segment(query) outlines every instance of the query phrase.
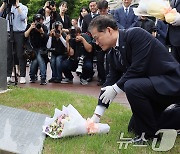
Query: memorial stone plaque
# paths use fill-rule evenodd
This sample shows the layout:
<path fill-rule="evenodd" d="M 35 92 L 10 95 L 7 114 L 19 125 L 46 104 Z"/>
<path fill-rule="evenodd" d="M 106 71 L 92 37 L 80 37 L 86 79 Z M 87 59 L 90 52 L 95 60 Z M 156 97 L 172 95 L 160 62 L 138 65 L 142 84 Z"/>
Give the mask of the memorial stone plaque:
<path fill-rule="evenodd" d="M 0 91 L 6 90 L 7 88 L 7 21 L 3 18 L 0 17 Z"/>
<path fill-rule="evenodd" d="M 44 121 L 47 116 L 42 114 L 32 112 L 20 109 L 13 108 L 0 105 L 0 152 L 5 151 L 10 153 L 31 154 L 40 154 L 42 151 L 43 146 L 43 142 L 45 138 L 45 134 L 42 133 L 42 127 L 44 123 Z"/>

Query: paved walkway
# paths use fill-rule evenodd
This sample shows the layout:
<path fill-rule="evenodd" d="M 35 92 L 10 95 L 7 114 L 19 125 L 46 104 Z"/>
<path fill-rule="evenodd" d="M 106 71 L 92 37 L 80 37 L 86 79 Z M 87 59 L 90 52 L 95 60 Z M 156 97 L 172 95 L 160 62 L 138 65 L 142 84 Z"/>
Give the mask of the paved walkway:
<path fill-rule="evenodd" d="M 87 85 L 84 86 L 80 84 L 79 78 L 74 72 L 75 79 L 74 77 L 73 84 L 69 84 L 53 83 L 47 83 L 47 85 L 40 85 L 40 81 L 38 81 L 35 83 L 29 83 L 29 69 L 27 66 L 27 78 L 26 76 L 27 83 L 25 84 L 18 84 L 18 86 L 23 87 L 31 87 L 38 88 L 49 89 L 53 89 L 65 91 L 73 92 L 81 94 L 86 94 L 84 95 L 92 96 L 98 98 L 101 86 L 97 86 L 97 74 L 95 73 L 94 77 L 92 82 L 91 82 Z M 126 97 L 124 93 L 117 95 L 114 101 L 119 103 L 125 106 L 129 107 L 129 104 Z M 51 77 L 51 71 L 48 63 L 47 74 L 47 79 L 48 81 Z"/>

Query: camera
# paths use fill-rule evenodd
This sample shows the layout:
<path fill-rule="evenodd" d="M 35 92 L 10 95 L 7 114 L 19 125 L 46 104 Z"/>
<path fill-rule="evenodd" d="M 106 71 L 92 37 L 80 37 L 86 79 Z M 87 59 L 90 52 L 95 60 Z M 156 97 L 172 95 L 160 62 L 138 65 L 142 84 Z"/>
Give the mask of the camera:
<path fill-rule="evenodd" d="M 60 21 L 56 21 L 53 25 L 54 30 L 55 28 L 55 33 L 59 35 L 61 33 L 59 29 L 59 27 L 60 25 L 62 29 L 63 25 L 62 24 Z"/>
<path fill-rule="evenodd" d="M 86 56 L 82 55 L 79 57 L 78 66 L 76 70 L 76 74 L 78 75 L 82 74 L 82 68 L 84 63 L 84 59 L 85 57 Z"/>
<path fill-rule="evenodd" d="M 71 39 L 75 39 L 76 37 L 76 30 L 74 26 L 72 26 L 70 30 L 70 33 Z"/>
<path fill-rule="evenodd" d="M 76 29 L 73 25 L 70 30 L 69 28 L 69 31 L 70 37 L 69 44 L 74 50 L 76 47 L 76 43 L 77 45 L 76 38 L 76 33 L 77 35 Z"/>
<path fill-rule="evenodd" d="M 39 21 L 42 19 L 44 20 L 43 16 L 41 14 L 37 14 L 35 15 L 34 15 L 33 19 L 34 23 L 36 21 L 35 25 L 37 29 L 41 29 L 42 25 L 43 24 Z"/>
<path fill-rule="evenodd" d="M 50 6 L 54 7 L 56 3 L 54 2 L 56 1 L 51 0 L 53 1 L 49 1 L 49 6 Z"/>
<path fill-rule="evenodd" d="M 15 5 L 16 4 L 16 0 L 6 0 L 2 1 L 4 2 L 8 5 Z"/>
<path fill-rule="evenodd" d="M 35 25 L 37 29 L 41 29 L 42 25 L 40 22 L 37 22 Z"/>

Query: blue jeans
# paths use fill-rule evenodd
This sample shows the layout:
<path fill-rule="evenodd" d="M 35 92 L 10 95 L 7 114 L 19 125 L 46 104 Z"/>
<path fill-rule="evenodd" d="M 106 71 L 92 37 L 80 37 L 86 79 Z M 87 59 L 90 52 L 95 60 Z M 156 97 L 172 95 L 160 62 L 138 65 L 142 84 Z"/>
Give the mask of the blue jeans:
<path fill-rule="evenodd" d="M 63 56 L 62 55 L 56 56 L 52 54 L 50 62 L 51 67 L 52 71 L 52 78 L 60 80 L 62 80 L 62 66 Z"/>
<path fill-rule="evenodd" d="M 93 74 L 94 74 L 93 71 L 93 61 L 90 59 L 85 59 L 84 62 L 82 69 L 82 75 L 80 77 L 84 79 L 92 78 Z"/>
<path fill-rule="evenodd" d="M 29 75 L 30 73 L 30 78 L 33 79 L 35 79 L 35 77 L 37 73 L 38 65 L 40 69 L 40 71 L 41 81 L 42 79 L 45 80 L 46 78 L 46 72 L 47 66 L 45 65 L 47 65 L 44 59 L 41 55 L 39 51 L 37 49 L 36 54 L 36 59 L 34 59 L 31 63 L 30 67 L 30 71 Z"/>

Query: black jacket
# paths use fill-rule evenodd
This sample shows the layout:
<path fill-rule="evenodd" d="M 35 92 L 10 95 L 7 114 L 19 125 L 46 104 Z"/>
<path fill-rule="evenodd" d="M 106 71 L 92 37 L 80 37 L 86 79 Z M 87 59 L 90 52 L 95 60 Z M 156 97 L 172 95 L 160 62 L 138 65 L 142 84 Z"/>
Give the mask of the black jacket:
<path fill-rule="evenodd" d="M 65 56 L 67 54 L 66 49 L 66 48 L 60 39 L 57 39 L 57 38 L 53 36 L 52 39 L 52 43 L 51 48 L 55 49 L 56 50 L 52 50 L 52 54 L 56 56 L 62 55 Z"/>
<path fill-rule="evenodd" d="M 33 48 L 36 49 L 42 48 L 41 49 L 47 48 L 46 47 L 48 39 L 48 35 L 47 33 L 48 31 L 46 26 L 44 25 L 42 25 L 43 31 L 44 29 L 44 34 L 42 35 L 35 29 L 33 29 L 30 33 L 30 42 Z M 27 27 L 27 30 L 30 26 L 29 24 Z"/>
<path fill-rule="evenodd" d="M 152 34 L 152 32 L 155 32 L 156 30 L 155 22 L 152 20 L 148 18 L 144 19 L 138 18 L 138 19 L 135 25 L 133 26 L 136 27 L 140 27 Z"/>
<path fill-rule="evenodd" d="M 82 29 L 82 33 L 84 33 L 88 32 L 88 27 L 92 19 L 96 17 L 97 15 L 98 17 L 98 14 L 96 15 L 92 18 L 91 13 L 90 13 L 86 15 L 83 20 Z"/>
<path fill-rule="evenodd" d="M 58 14 L 57 13 L 56 21 L 60 21 L 63 25 L 63 28 L 68 29 L 70 29 L 72 25 L 71 26 L 71 21 L 69 16 L 65 14 L 64 17 L 64 22 L 62 19 L 60 15 Z"/>

